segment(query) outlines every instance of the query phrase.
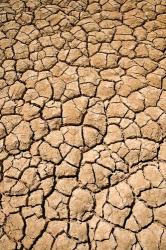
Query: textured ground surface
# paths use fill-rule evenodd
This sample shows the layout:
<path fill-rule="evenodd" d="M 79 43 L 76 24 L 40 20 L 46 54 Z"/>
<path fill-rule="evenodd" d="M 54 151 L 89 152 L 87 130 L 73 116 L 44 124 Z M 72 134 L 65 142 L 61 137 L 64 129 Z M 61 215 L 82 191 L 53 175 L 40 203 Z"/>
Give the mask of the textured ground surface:
<path fill-rule="evenodd" d="M 166 250 L 166 82 L 166 60 L 165 56 L 166 42 L 166 0 L 160 0 L 50 0 L 0 0 L 0 154 L 1 180 L 0 189 L 1 193 L 0 222 L 0 250 L 29 249 L 40 250 Z"/>

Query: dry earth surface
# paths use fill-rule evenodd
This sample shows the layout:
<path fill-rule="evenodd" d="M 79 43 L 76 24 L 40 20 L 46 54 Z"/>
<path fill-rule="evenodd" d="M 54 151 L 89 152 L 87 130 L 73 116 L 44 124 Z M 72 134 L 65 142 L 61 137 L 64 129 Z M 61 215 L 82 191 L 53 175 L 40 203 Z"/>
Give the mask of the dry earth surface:
<path fill-rule="evenodd" d="M 0 181 L 1 202 L 0 213 L 0 250 L 7 250 L 145 250 L 166 250 L 166 79 L 166 59 L 165 55 L 166 43 L 166 0 L 0 0 L 0 166 L 1 170 Z"/>

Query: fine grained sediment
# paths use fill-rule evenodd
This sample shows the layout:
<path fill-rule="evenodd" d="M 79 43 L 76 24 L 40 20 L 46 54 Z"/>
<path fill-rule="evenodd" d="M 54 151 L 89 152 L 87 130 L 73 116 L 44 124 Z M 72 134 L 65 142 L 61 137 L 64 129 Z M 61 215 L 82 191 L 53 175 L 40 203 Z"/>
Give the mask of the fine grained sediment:
<path fill-rule="evenodd" d="M 0 166 L 1 170 L 0 181 L 1 200 L 0 217 L 0 249 L 9 250 L 118 250 L 166 250 L 166 244 L 166 126 L 166 60 L 165 56 L 166 42 L 166 0 L 7 0 L 0 0 Z"/>

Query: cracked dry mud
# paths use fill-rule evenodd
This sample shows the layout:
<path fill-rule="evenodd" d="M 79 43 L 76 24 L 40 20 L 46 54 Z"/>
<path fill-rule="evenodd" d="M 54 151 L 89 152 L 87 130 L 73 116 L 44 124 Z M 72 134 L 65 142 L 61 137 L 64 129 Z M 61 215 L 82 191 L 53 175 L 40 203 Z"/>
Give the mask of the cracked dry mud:
<path fill-rule="evenodd" d="M 1 202 L 0 213 L 0 250 L 7 250 L 109 250 L 166 250 L 166 79 L 166 59 L 165 55 L 166 43 L 166 0 L 0 0 L 0 166 L 1 170 L 0 181 Z"/>

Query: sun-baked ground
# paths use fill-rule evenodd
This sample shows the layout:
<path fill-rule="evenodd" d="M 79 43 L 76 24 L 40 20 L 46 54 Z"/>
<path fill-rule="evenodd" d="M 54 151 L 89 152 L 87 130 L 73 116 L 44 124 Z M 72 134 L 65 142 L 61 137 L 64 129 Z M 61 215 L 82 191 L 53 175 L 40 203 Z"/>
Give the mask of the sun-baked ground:
<path fill-rule="evenodd" d="M 160 0 L 5 0 L 0 0 L 0 154 L 1 180 L 0 189 L 1 193 L 0 222 L 0 250 L 145 250 L 166 250 L 166 79 L 166 0 Z"/>

